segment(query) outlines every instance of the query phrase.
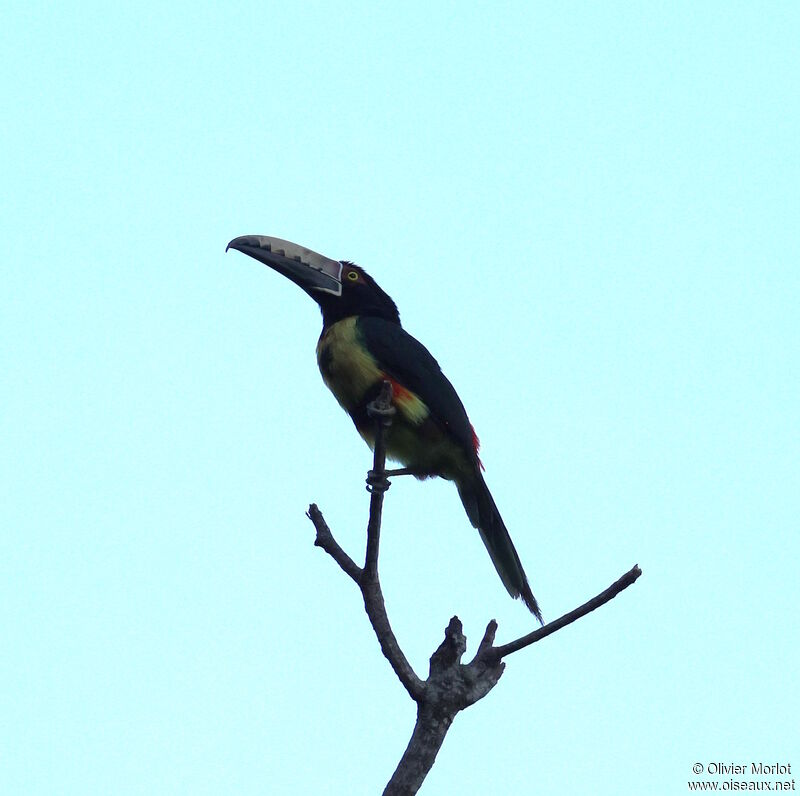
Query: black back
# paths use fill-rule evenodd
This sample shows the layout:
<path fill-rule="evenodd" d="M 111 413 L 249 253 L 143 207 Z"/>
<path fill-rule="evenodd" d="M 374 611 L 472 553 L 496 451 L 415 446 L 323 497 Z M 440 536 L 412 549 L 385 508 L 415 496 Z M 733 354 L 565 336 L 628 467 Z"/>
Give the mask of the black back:
<path fill-rule="evenodd" d="M 453 386 L 443 373 L 437 361 L 424 346 L 399 325 L 379 317 L 361 316 L 357 322 L 357 327 L 368 350 L 386 373 L 420 398 L 428 407 L 435 421 L 465 450 L 477 460 L 473 430 L 464 407 Z"/>

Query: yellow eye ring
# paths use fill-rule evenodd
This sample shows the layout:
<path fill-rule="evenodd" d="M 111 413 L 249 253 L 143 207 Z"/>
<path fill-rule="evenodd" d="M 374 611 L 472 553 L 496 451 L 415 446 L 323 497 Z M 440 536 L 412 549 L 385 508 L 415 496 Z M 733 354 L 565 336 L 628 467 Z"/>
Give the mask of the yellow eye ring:
<path fill-rule="evenodd" d="M 347 277 L 350 281 L 357 281 L 358 279 L 358 275 L 355 271 L 352 271 L 348 272 Z"/>

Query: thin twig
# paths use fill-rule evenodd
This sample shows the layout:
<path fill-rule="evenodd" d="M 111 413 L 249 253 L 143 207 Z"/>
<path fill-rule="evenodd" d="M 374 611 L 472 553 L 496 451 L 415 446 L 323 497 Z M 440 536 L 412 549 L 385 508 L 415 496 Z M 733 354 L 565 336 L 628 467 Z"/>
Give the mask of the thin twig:
<path fill-rule="evenodd" d="M 373 470 L 369 474 L 368 482 L 371 495 L 364 569 L 360 568 L 336 542 L 319 508 L 312 503 L 307 514 L 317 530 L 315 545 L 320 547 L 334 559 L 343 571 L 355 581 L 361 590 L 366 611 L 382 650 L 397 676 L 413 700 L 419 703 L 424 696 L 425 684 L 417 675 L 399 645 L 389 622 L 378 574 L 378 563 L 383 497 L 389 483 L 385 474 L 385 431 L 391 424 L 393 413 L 391 384 L 385 381 L 380 396 L 369 405 L 368 412 L 376 421 Z"/>
<path fill-rule="evenodd" d="M 600 607 L 612 599 L 635 582 L 642 573 L 638 565 L 634 567 L 604 591 L 582 605 L 557 619 L 538 629 L 509 643 L 493 648 L 490 653 L 494 657 L 500 659 L 539 641 Z"/>
<path fill-rule="evenodd" d="M 389 621 L 378 575 L 378 561 L 383 499 L 385 492 L 389 485 L 385 472 L 386 449 L 385 444 L 385 432 L 391 424 L 395 410 L 392 404 L 392 386 L 385 380 L 379 397 L 368 406 L 368 412 L 376 421 L 373 469 L 369 478 L 371 494 L 365 561 L 359 585 L 364 599 L 365 609 L 378 639 L 382 651 L 405 688 L 415 702 L 419 702 L 424 694 L 425 686 L 422 680 L 417 676 L 398 643 Z"/>
<path fill-rule="evenodd" d="M 370 474 L 369 488 L 371 492 L 369 522 L 368 522 L 366 551 L 363 578 L 370 580 L 377 580 L 380 533 L 384 495 L 389 486 L 389 482 L 385 474 L 386 453 L 385 432 L 391 424 L 395 410 L 392 404 L 392 387 L 390 382 L 384 380 L 380 395 L 377 399 L 369 404 L 367 408 L 368 415 L 374 418 L 376 429 L 375 433 L 373 469 Z"/>
<path fill-rule="evenodd" d="M 316 540 L 314 544 L 322 549 L 332 557 L 344 572 L 360 585 L 363 571 L 336 542 L 320 510 L 316 504 L 312 503 L 309 507 L 307 515 L 314 525 L 317 532 Z"/>

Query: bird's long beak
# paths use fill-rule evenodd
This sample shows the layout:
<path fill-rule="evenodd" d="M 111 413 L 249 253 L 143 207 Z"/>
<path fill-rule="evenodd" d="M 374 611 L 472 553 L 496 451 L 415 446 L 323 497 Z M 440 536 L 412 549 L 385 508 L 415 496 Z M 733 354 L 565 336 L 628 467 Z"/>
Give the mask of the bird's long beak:
<path fill-rule="evenodd" d="M 238 250 L 277 271 L 285 276 L 314 297 L 315 292 L 324 292 L 339 296 L 342 291 L 341 273 L 343 266 L 340 261 L 333 260 L 297 244 L 274 237 L 249 235 L 234 238 L 225 248 Z"/>

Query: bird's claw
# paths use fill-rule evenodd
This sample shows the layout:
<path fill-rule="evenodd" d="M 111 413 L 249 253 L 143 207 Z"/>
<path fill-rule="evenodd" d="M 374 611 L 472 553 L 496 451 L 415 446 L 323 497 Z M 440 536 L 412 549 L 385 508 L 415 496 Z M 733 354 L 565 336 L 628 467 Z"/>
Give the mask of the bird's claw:
<path fill-rule="evenodd" d="M 384 381 L 379 395 L 372 401 L 367 404 L 367 412 L 370 417 L 377 418 L 385 426 L 390 425 L 392 418 L 395 414 L 396 410 L 392 403 L 393 392 L 391 383 L 388 381 Z"/>
<path fill-rule="evenodd" d="M 380 492 L 385 492 L 390 486 L 390 482 L 386 476 L 385 472 L 381 471 L 370 470 L 367 475 L 366 482 L 366 488 L 369 493 Z"/>
<path fill-rule="evenodd" d="M 378 401 L 371 401 L 367 407 L 367 412 L 370 417 L 379 418 L 383 422 L 391 421 L 391 419 L 396 413 L 395 407 L 389 403 L 388 405 L 383 405 Z"/>

